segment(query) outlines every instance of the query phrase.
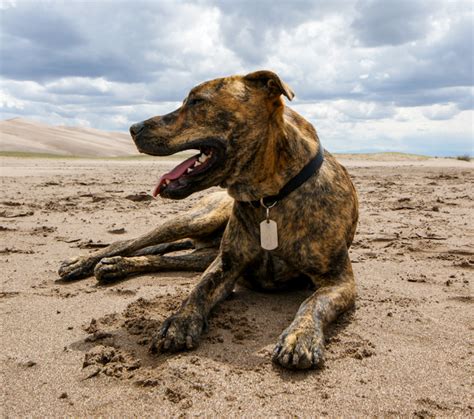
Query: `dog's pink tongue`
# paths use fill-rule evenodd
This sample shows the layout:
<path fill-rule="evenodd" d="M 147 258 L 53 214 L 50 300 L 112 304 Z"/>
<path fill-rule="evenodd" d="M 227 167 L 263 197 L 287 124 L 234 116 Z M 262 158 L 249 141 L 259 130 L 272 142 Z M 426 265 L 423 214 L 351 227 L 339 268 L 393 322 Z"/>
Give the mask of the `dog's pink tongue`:
<path fill-rule="evenodd" d="M 172 181 L 177 179 L 186 173 L 187 169 L 191 168 L 195 163 L 200 155 L 196 155 L 184 161 L 177 166 L 172 170 L 170 172 L 166 173 L 162 176 L 157 184 L 153 190 L 152 194 L 155 198 L 160 192 L 162 187 L 165 183 L 166 179 Z"/>

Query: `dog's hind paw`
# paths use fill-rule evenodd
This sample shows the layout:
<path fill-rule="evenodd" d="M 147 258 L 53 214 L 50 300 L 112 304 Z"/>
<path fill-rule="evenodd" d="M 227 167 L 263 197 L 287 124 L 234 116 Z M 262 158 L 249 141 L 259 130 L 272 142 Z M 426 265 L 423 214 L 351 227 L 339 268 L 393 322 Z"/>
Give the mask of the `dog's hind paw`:
<path fill-rule="evenodd" d="M 160 330 L 154 338 L 150 347 L 150 352 L 154 353 L 167 352 L 175 352 L 187 349 L 194 349 L 198 344 L 201 334 L 206 329 L 207 324 L 203 316 L 197 313 L 186 314 L 182 313 L 177 313 L 164 321 Z"/>
<path fill-rule="evenodd" d="M 286 368 L 295 369 L 304 369 L 317 368 L 322 366 L 324 362 L 324 341 L 323 336 L 317 333 L 313 330 L 294 330 L 292 331 L 285 331 L 280 337 L 278 342 L 275 347 L 272 357 L 272 361 Z"/>
<path fill-rule="evenodd" d="M 100 260 L 97 264 L 94 269 L 94 275 L 98 281 L 103 283 L 108 282 L 116 281 L 124 278 L 130 274 L 132 266 L 126 258 L 119 256 L 104 258 Z"/>
<path fill-rule="evenodd" d="M 58 272 L 61 280 L 67 281 L 80 279 L 92 275 L 94 267 L 98 260 L 90 257 L 75 257 L 61 262 Z"/>

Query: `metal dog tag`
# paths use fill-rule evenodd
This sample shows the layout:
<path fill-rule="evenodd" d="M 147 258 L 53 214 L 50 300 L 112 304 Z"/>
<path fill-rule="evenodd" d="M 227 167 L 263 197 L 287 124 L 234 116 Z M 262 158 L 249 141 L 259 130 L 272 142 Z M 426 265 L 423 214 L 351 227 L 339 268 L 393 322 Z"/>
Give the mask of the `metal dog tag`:
<path fill-rule="evenodd" d="M 276 205 L 277 201 L 276 201 L 270 206 L 265 205 L 263 198 L 260 201 L 261 206 L 265 208 L 266 212 L 266 219 L 260 223 L 260 229 L 261 247 L 266 250 L 275 250 L 278 246 L 278 236 L 277 223 L 270 219 L 270 209 Z"/>
<path fill-rule="evenodd" d="M 266 219 L 260 223 L 260 229 L 261 247 L 266 250 L 275 250 L 278 246 L 278 237 L 277 224 L 274 220 Z"/>

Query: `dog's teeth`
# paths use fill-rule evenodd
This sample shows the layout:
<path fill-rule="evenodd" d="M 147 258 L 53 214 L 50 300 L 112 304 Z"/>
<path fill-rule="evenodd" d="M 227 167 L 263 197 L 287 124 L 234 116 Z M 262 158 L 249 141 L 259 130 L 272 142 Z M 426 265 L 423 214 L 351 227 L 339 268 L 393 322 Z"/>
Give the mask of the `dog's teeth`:
<path fill-rule="evenodd" d="M 190 173 L 194 170 L 192 168 L 188 168 L 187 171 L 187 173 Z"/>
<path fill-rule="evenodd" d="M 197 161 L 194 163 L 194 167 L 196 167 L 202 164 L 201 162 Z"/>
<path fill-rule="evenodd" d="M 165 180 L 166 185 L 168 185 L 170 182 L 170 180 L 168 179 Z"/>

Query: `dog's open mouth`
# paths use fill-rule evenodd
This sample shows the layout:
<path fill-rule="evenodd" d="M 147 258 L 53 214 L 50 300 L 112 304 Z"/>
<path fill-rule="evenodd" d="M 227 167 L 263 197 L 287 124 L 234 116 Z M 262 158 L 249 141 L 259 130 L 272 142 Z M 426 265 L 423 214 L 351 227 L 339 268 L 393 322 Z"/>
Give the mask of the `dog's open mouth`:
<path fill-rule="evenodd" d="M 212 168 L 217 161 L 217 150 L 212 147 L 203 147 L 200 151 L 200 153 L 189 158 L 181 163 L 169 172 L 164 174 L 154 188 L 152 194 L 154 197 L 165 192 L 171 192 L 186 188 L 191 182 L 196 181 Z"/>

